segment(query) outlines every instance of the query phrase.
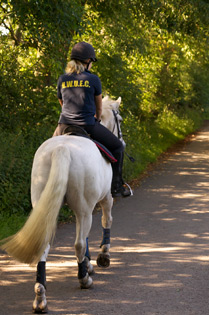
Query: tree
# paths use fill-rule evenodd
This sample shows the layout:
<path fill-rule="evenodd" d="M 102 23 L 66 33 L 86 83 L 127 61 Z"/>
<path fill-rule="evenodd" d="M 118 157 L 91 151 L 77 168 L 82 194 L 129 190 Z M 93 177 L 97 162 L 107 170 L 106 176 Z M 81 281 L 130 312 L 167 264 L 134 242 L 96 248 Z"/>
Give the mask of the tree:
<path fill-rule="evenodd" d="M 58 2 L 54 0 L 9 0 L 1 2 L 0 9 L 0 21 L 4 31 L 0 35 L 0 40 L 1 58 L 5 61 L 1 63 L 0 80 L 1 88 L 0 97 L 1 107 L 0 112 L 2 116 L 2 125 L 12 129 L 18 126 L 25 128 L 25 126 L 35 122 L 39 122 L 49 116 L 49 106 L 53 104 L 51 93 L 56 96 L 55 86 L 58 77 L 63 70 L 65 66 L 70 43 L 75 33 L 79 31 L 83 11 L 83 7 L 81 1 L 66 1 L 62 0 Z"/>

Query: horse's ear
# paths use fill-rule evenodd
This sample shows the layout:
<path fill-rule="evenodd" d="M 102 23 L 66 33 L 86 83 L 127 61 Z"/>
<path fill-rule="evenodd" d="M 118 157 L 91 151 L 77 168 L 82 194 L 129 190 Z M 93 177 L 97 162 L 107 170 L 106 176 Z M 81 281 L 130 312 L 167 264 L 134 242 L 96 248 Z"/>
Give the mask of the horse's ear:
<path fill-rule="evenodd" d="M 114 110 L 118 110 L 121 102 L 121 97 L 119 97 L 115 102 L 111 104 L 111 105 Z"/>
<path fill-rule="evenodd" d="M 121 97 L 119 97 L 116 102 L 119 103 L 120 106 L 121 101 Z"/>
<path fill-rule="evenodd" d="M 109 96 L 107 95 L 103 97 L 102 101 L 105 102 L 109 100 Z"/>

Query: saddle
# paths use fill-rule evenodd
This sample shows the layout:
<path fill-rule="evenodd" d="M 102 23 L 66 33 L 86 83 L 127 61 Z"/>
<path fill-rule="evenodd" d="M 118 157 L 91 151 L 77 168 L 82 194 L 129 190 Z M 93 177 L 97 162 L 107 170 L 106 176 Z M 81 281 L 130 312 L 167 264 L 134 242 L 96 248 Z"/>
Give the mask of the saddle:
<path fill-rule="evenodd" d="M 97 147 L 101 153 L 103 157 L 107 159 L 109 162 L 113 163 L 117 162 L 117 160 L 112 154 L 104 145 L 97 141 L 92 139 L 89 135 L 82 127 L 75 125 L 68 125 L 70 126 L 66 127 L 62 133 L 64 136 L 64 134 L 69 135 L 81 136 L 87 138 L 95 143 Z"/>

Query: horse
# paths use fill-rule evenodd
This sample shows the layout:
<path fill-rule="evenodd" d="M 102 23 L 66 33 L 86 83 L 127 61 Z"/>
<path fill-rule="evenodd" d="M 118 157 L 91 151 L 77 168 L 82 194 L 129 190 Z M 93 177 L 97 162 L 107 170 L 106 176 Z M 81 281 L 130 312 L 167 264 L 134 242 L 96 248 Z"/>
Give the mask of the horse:
<path fill-rule="evenodd" d="M 87 289 L 91 287 L 93 283 L 91 276 L 93 269 L 90 259 L 88 244 L 88 237 L 92 223 L 92 214 L 95 207 L 99 202 L 102 209 L 102 220 L 103 236 L 96 264 L 100 267 L 108 267 L 110 263 L 110 231 L 112 223 L 112 218 L 111 211 L 113 203 L 113 199 L 111 193 L 112 171 L 111 163 L 105 159 L 94 142 L 90 138 L 64 134 L 64 135 L 53 137 L 45 141 L 37 150 L 34 157 L 31 176 L 31 194 L 32 210 L 30 215 L 22 229 L 4 242 L 1 248 L 20 262 L 28 264 L 37 264 L 37 276 L 35 286 L 35 299 L 33 303 L 33 311 L 36 313 L 43 313 L 47 312 L 47 302 L 45 294 L 45 283 L 46 279 L 45 270 L 45 264 L 51 244 L 55 235 L 58 215 L 63 204 L 67 204 L 70 209 L 74 212 L 76 220 L 75 254 L 77 259 L 78 267 L 78 278 L 81 288 Z M 103 100 L 103 111 L 101 123 L 105 126 L 123 141 L 120 126 L 122 119 L 119 113 L 119 108 L 121 101 L 120 97 L 115 101 L 106 96 Z"/>

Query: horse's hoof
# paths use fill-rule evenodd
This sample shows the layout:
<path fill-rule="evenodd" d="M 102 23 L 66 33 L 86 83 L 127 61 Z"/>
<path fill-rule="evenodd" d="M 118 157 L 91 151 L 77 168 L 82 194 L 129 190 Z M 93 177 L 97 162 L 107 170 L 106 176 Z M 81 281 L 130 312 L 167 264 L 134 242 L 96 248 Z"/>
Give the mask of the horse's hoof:
<path fill-rule="evenodd" d="M 48 312 L 48 308 L 46 302 L 44 305 L 43 303 L 38 305 L 37 302 L 36 304 L 34 300 L 32 311 L 34 314 L 47 314 Z"/>
<path fill-rule="evenodd" d="M 88 289 L 93 285 L 93 281 L 91 277 L 90 277 L 88 273 L 87 273 L 85 277 L 81 279 L 79 279 L 80 284 L 80 288 L 83 289 Z"/>
<path fill-rule="evenodd" d="M 44 286 L 42 284 L 38 283 L 36 283 L 34 289 L 36 295 L 35 299 L 33 303 L 33 307 L 32 309 L 33 313 L 38 314 L 44 314 L 48 313 L 47 301 L 46 300 L 45 291 L 46 291 Z"/>
<path fill-rule="evenodd" d="M 89 258 L 87 257 L 85 257 L 87 269 L 87 271 L 89 275 L 93 275 L 95 273 L 94 270 L 93 266 L 90 262 Z"/>
<path fill-rule="evenodd" d="M 102 267 L 105 268 L 109 267 L 110 263 L 110 254 L 104 253 L 100 253 L 97 258 L 97 263 L 98 267 Z"/>
<path fill-rule="evenodd" d="M 32 309 L 32 313 L 35 314 L 47 314 L 48 313 L 48 309 L 46 305 L 45 309 L 38 309 L 38 308 L 36 309 Z"/>

